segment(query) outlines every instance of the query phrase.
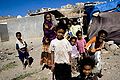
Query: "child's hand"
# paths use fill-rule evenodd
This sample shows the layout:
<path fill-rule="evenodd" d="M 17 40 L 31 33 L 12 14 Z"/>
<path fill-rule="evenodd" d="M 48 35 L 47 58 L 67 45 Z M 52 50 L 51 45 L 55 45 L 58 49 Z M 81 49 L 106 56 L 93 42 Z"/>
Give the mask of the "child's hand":
<path fill-rule="evenodd" d="M 96 49 L 92 49 L 91 52 L 96 52 Z"/>
<path fill-rule="evenodd" d="M 26 52 L 21 50 L 20 52 L 24 53 Z"/>
<path fill-rule="evenodd" d="M 53 64 L 51 68 L 51 71 L 54 72 L 55 65 Z"/>
<path fill-rule="evenodd" d="M 84 48 L 86 53 L 88 53 L 88 52 L 87 48 Z"/>
<path fill-rule="evenodd" d="M 49 29 L 52 30 L 53 30 L 54 26 L 53 26 Z"/>

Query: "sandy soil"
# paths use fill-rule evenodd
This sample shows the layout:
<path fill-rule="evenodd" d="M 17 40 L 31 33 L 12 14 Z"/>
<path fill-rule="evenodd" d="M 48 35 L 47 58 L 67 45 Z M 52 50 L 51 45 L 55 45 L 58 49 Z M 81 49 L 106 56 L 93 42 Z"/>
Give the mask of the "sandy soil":
<path fill-rule="evenodd" d="M 39 64 L 40 60 L 41 47 L 37 46 L 34 46 L 32 51 L 30 51 L 30 55 L 34 58 L 34 61 L 32 65 L 32 68 L 27 67 L 24 71 L 21 63 L 17 56 L 18 56 L 18 55 L 15 49 L 8 49 L 0 50 L 0 80 L 52 80 L 52 73 L 51 71 L 46 69 L 42 71 L 41 72 L 41 67 L 43 67 Z M 112 52 L 104 50 L 103 49 L 102 58 L 102 63 L 103 67 L 102 69 L 103 77 L 100 79 L 98 80 L 120 80 L 120 48 L 116 50 L 117 51 Z"/>

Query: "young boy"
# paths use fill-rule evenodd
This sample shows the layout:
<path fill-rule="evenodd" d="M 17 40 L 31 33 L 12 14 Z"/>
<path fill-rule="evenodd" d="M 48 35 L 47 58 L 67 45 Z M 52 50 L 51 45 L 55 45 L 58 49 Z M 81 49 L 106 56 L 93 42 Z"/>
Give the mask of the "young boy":
<path fill-rule="evenodd" d="M 71 60 L 70 51 L 72 51 L 72 47 L 67 39 L 64 38 L 64 36 L 66 29 L 65 31 L 64 26 L 60 27 L 62 26 L 58 26 L 56 30 L 57 37 L 53 40 L 51 41 L 50 46 L 50 50 L 53 55 L 52 61 L 53 59 L 54 63 L 54 66 L 53 64 L 54 70 L 54 72 L 56 80 L 71 80 L 71 68 L 70 64 Z"/>
<path fill-rule="evenodd" d="M 25 69 L 26 66 L 25 63 L 27 61 L 29 67 L 31 67 L 31 65 L 29 63 L 29 58 L 28 60 L 29 54 L 27 50 L 27 46 L 26 42 L 20 37 L 22 36 L 20 32 L 17 32 L 16 35 L 17 40 L 16 43 L 16 48 L 18 52 L 19 56 L 19 58 L 21 61 L 23 65 L 23 69 Z M 26 60 L 26 61 L 23 60 L 27 59 Z"/>
<path fill-rule="evenodd" d="M 75 37 L 71 37 L 70 40 L 71 45 L 72 45 L 71 58 L 72 62 L 71 60 L 72 71 L 74 74 L 77 70 L 78 71 L 77 65 L 78 63 L 78 59 L 80 55 L 79 56 L 79 51 L 77 49 L 76 44 L 77 38 Z"/>

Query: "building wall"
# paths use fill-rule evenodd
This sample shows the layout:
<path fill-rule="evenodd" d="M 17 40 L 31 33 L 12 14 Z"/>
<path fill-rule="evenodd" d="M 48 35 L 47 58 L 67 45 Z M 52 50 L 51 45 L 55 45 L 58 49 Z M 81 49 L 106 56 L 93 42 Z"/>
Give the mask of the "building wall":
<path fill-rule="evenodd" d="M 22 37 L 26 40 L 26 43 L 27 41 L 29 45 L 32 41 L 33 45 L 37 43 L 34 42 L 38 42 L 37 45 L 40 45 L 41 43 L 42 38 L 43 34 L 43 28 L 42 30 L 43 26 L 43 21 L 44 21 L 43 17 L 44 19 L 43 15 L 39 15 L 41 16 L 31 16 L 33 17 L 29 16 L 31 17 L 16 18 L 8 20 L 7 21 L 7 25 L 9 40 L 5 42 L 0 42 L 0 44 L 2 47 L 0 49 L 4 48 L 15 47 L 16 37 L 15 33 L 18 31 L 20 31 L 22 33 Z"/>
<path fill-rule="evenodd" d="M 30 38 L 36 38 L 41 36 L 43 32 L 42 33 L 42 29 L 43 25 L 42 27 L 43 23 L 43 15 L 39 16 L 25 17 L 16 19 L 12 19 L 8 21 L 7 22 L 8 31 L 10 39 L 11 40 L 15 38 L 15 34 L 18 30 L 19 31 L 23 34 L 23 37 L 27 39 Z"/>

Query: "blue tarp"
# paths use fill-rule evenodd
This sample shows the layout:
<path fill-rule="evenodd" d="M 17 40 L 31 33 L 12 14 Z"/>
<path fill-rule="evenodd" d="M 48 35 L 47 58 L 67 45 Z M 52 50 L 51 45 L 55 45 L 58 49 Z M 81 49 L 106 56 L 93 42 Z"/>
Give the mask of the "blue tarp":
<path fill-rule="evenodd" d="M 119 5 L 120 5 L 120 0 L 117 1 L 109 2 L 103 4 L 99 4 L 94 6 L 85 6 L 85 12 L 87 15 L 87 24 L 89 24 L 90 20 L 91 20 L 93 13 L 98 12 L 105 12 L 113 10 L 113 12 L 120 12 L 120 7 L 116 7 Z"/>
<path fill-rule="evenodd" d="M 120 0 L 119 2 L 118 0 L 117 7 L 114 11 L 115 12 L 120 12 Z"/>
<path fill-rule="evenodd" d="M 104 12 L 112 10 L 116 8 L 117 7 L 117 3 L 119 2 L 107 2 L 109 3 L 100 4 L 95 6 L 94 10 L 92 12 L 94 13 L 96 11 Z"/>

